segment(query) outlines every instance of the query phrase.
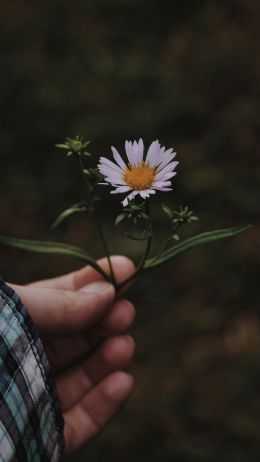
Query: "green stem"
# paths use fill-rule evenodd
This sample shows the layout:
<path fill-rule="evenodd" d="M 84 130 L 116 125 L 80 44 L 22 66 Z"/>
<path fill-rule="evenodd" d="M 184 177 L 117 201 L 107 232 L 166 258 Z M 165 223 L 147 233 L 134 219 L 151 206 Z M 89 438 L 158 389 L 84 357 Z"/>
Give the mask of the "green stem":
<path fill-rule="evenodd" d="M 121 290 L 124 286 L 135 278 L 137 274 L 141 273 L 142 270 L 147 259 L 148 258 L 151 247 L 152 239 L 152 234 L 146 241 L 146 245 L 143 256 L 142 257 L 134 273 L 119 284 L 117 286 L 117 291 Z M 150 209 L 148 201 L 146 203 L 146 212 L 149 217 L 150 217 Z M 149 233 L 151 230 L 151 223 L 149 223 Z"/>
<path fill-rule="evenodd" d="M 94 211 L 94 215 L 96 226 L 98 230 L 99 234 L 108 262 L 111 278 L 111 280 L 114 286 L 116 291 L 117 291 L 117 285 L 115 276 L 111 259 L 110 254 L 106 241 L 101 224 L 100 224 L 95 208 Z"/>
<path fill-rule="evenodd" d="M 81 153 L 80 152 L 78 156 L 79 158 L 80 168 L 86 188 L 87 191 L 88 201 L 93 211 L 96 226 L 106 255 L 108 262 L 111 277 L 107 277 L 106 279 L 110 281 L 114 286 L 117 291 L 117 285 L 115 276 L 113 268 L 109 251 L 105 238 L 102 227 L 99 221 L 93 200 L 93 198 L 91 192 L 91 188 L 88 179 L 85 174 L 84 171 L 84 165 L 82 159 Z"/>
<path fill-rule="evenodd" d="M 166 241 L 162 247 L 157 254 L 153 257 L 151 257 L 155 260 L 157 260 L 161 255 L 168 247 L 173 238 L 170 236 Z M 173 235 L 177 232 L 183 223 L 178 222 L 175 228 L 174 230 L 173 228 Z"/>

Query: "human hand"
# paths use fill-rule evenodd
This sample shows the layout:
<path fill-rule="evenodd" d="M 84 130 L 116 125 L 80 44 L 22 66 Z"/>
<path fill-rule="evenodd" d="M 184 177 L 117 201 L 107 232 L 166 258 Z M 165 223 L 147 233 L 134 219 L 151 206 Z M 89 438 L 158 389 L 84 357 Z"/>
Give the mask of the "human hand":
<path fill-rule="evenodd" d="M 55 377 L 55 381 L 65 424 L 64 430 L 66 454 L 70 454 L 78 449 L 103 428 L 120 408 L 131 392 L 133 384 L 133 378 L 124 371 L 132 358 L 134 351 L 134 340 L 125 333 L 132 323 L 134 318 L 134 306 L 125 299 L 116 300 L 113 286 L 103 281 L 101 276 L 89 266 L 60 277 L 33 283 L 26 286 L 11 285 L 27 307 L 43 341 L 48 359 Z M 112 260 L 114 270 L 118 283 L 133 274 L 134 268 L 132 262 L 124 257 L 114 256 Z M 104 270 L 108 271 L 107 259 L 98 261 Z"/>

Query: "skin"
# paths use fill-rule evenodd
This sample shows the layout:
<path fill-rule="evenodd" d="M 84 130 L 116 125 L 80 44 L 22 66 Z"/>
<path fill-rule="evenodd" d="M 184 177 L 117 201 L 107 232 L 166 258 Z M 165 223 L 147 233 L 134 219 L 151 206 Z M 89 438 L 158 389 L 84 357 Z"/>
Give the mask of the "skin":
<path fill-rule="evenodd" d="M 10 284 L 26 305 L 44 343 L 46 353 L 53 372 L 65 423 L 64 433 L 66 454 L 70 454 L 77 450 L 102 430 L 119 410 L 130 394 L 133 386 L 133 377 L 125 371 L 134 355 L 134 340 L 126 333 L 133 322 L 135 314 L 133 304 L 122 298 L 115 300 L 115 292 L 113 286 L 104 281 L 96 271 L 87 266 L 75 272 L 56 278 L 35 282 L 25 286 Z M 120 282 L 130 276 L 134 270 L 134 264 L 125 257 L 113 256 L 112 263 L 117 281 Z M 102 259 L 98 263 L 108 272 L 108 267 L 106 259 Z"/>

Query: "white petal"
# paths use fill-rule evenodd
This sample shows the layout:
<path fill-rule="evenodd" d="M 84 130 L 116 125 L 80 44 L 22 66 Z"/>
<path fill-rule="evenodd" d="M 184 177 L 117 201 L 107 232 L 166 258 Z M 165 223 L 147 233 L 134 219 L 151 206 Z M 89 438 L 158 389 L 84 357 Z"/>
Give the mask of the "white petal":
<path fill-rule="evenodd" d="M 132 191 L 124 200 L 123 202 L 122 200 L 122 203 L 124 207 L 128 205 L 128 203 L 139 193 L 136 191 Z"/>
<path fill-rule="evenodd" d="M 112 183 L 116 182 L 115 183 L 119 182 L 121 184 L 126 184 L 125 180 L 124 179 L 121 175 L 118 175 L 114 173 L 105 172 L 103 173 L 101 172 L 105 179 L 105 181 L 110 181 L 108 182 Z"/>
<path fill-rule="evenodd" d="M 155 186 L 154 188 L 157 190 L 165 192 L 170 191 L 172 191 L 172 188 L 165 187 L 161 186 Z"/>
<path fill-rule="evenodd" d="M 119 180 L 115 178 L 107 177 L 103 178 L 112 185 L 115 186 L 126 186 L 126 182 L 123 180 Z"/>
<path fill-rule="evenodd" d="M 107 165 L 103 165 L 99 164 L 98 166 L 98 170 L 102 173 L 103 172 L 109 172 L 107 173 L 111 174 L 115 173 L 114 174 L 123 176 L 123 171 L 121 169 L 119 170 L 111 167 Z"/>
<path fill-rule="evenodd" d="M 131 188 L 127 186 L 121 186 L 116 189 L 111 191 L 111 194 L 123 193 L 127 192 L 131 190 Z"/>
<path fill-rule="evenodd" d="M 166 152 L 165 150 L 164 156 L 162 161 L 158 167 L 158 171 L 162 170 L 165 166 L 171 162 L 176 155 L 178 153 L 174 152 L 167 152 L 173 150 L 167 150 Z"/>
<path fill-rule="evenodd" d="M 125 163 L 117 150 L 112 145 L 111 149 L 113 153 L 114 158 L 118 165 L 119 165 L 124 171 L 127 167 Z"/>
<path fill-rule="evenodd" d="M 154 187 L 163 186 L 161 187 L 167 186 L 171 186 L 171 181 L 155 181 L 152 186 L 154 189 Z"/>
<path fill-rule="evenodd" d="M 164 174 L 162 178 L 162 181 L 166 181 L 174 177 L 175 175 L 176 177 L 177 172 L 170 172 L 165 174 Z"/>
<path fill-rule="evenodd" d="M 165 158 L 165 152 L 168 152 L 164 150 L 166 149 L 165 148 L 163 145 L 158 151 L 155 158 L 154 159 L 154 164 L 157 166 L 161 164 Z"/>
<path fill-rule="evenodd" d="M 99 166 L 105 165 L 119 172 L 122 172 L 122 169 L 116 164 L 108 159 L 104 157 L 101 157 L 100 159 Z"/>
<path fill-rule="evenodd" d="M 130 164 L 132 165 L 134 164 L 134 160 L 133 149 L 132 142 L 130 142 L 126 141 L 125 144 L 125 150 Z"/>
<path fill-rule="evenodd" d="M 136 165 L 140 164 L 143 160 L 143 156 L 144 148 L 143 140 L 140 138 L 138 142 L 134 141 L 133 146 L 133 150 L 134 164 Z"/>
<path fill-rule="evenodd" d="M 174 161 L 176 162 L 171 162 L 165 166 L 165 167 L 161 169 L 160 167 L 158 170 L 158 171 L 157 175 L 167 173 L 170 171 L 173 171 L 178 164 L 180 162 Z"/>
<path fill-rule="evenodd" d="M 98 168 L 99 172 L 106 176 L 115 176 L 119 178 L 123 178 L 123 173 L 120 169 L 120 171 L 113 169 L 112 168 L 105 165 L 100 166 L 99 164 Z"/>
<path fill-rule="evenodd" d="M 147 190 L 143 190 L 139 191 L 139 195 L 144 199 L 148 198 L 150 196 L 148 195 L 155 194 L 155 191 L 151 189 L 145 189 Z"/>
<path fill-rule="evenodd" d="M 173 172 L 172 171 L 164 173 L 160 172 L 155 177 L 155 181 L 165 181 L 173 177 L 177 174 L 177 172 Z"/>
<path fill-rule="evenodd" d="M 148 150 L 145 162 L 147 166 L 155 166 L 156 164 L 156 158 L 158 155 L 160 151 L 160 145 L 158 140 L 152 142 Z"/>

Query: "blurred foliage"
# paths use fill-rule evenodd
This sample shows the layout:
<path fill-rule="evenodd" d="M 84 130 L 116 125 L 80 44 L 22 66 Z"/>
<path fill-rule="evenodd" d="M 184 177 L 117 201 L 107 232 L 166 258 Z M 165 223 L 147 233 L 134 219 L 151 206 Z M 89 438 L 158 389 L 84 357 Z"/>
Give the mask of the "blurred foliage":
<path fill-rule="evenodd" d="M 259 0 L 202 1 L 96 0 L 80 1 L 56 0 L 41 2 L 10 0 L 1 4 L 0 27 L 1 58 L 0 97 L 2 120 L 0 131 L 1 161 L 1 193 L 0 197 L 1 233 L 23 238 L 60 240 L 93 249 L 97 257 L 101 253 L 92 224 L 73 217 L 57 231 L 49 232 L 51 224 L 59 212 L 80 199 L 81 186 L 71 158 L 67 159 L 54 145 L 77 134 L 92 140 L 91 152 L 108 155 L 112 144 L 122 150 L 124 141 L 142 136 L 147 144 L 157 138 L 168 147 L 174 146 L 178 150 L 179 173 L 174 180 L 174 191 L 162 198 L 171 207 L 189 205 L 201 219 L 191 226 L 200 231 L 257 222 L 259 215 L 259 96 L 260 90 L 259 29 L 260 9 Z M 123 412 L 105 432 L 72 460 L 93 462 L 100 459 L 137 462 L 212 462 L 216 461 L 257 462 L 260 456 L 260 400 L 259 393 L 260 345 L 259 270 L 260 236 L 257 224 L 249 231 L 231 240 L 194 250 L 162 269 L 150 273 L 133 288 L 130 295 L 137 305 L 137 319 L 133 334 L 137 342 L 137 353 L 133 368 L 136 382 L 135 392 Z M 35 255 L 1 246 L 1 274 L 7 280 L 24 283 L 30 280 L 54 275 L 77 268 L 79 264 L 66 258 Z M 133 243 L 121 239 L 119 226 L 115 231 L 112 223 L 120 210 L 117 197 L 109 197 L 102 213 L 107 219 L 107 230 L 112 250 L 127 253 L 136 259 Z M 161 224 L 163 211 L 153 206 L 160 238 L 165 232 Z"/>

